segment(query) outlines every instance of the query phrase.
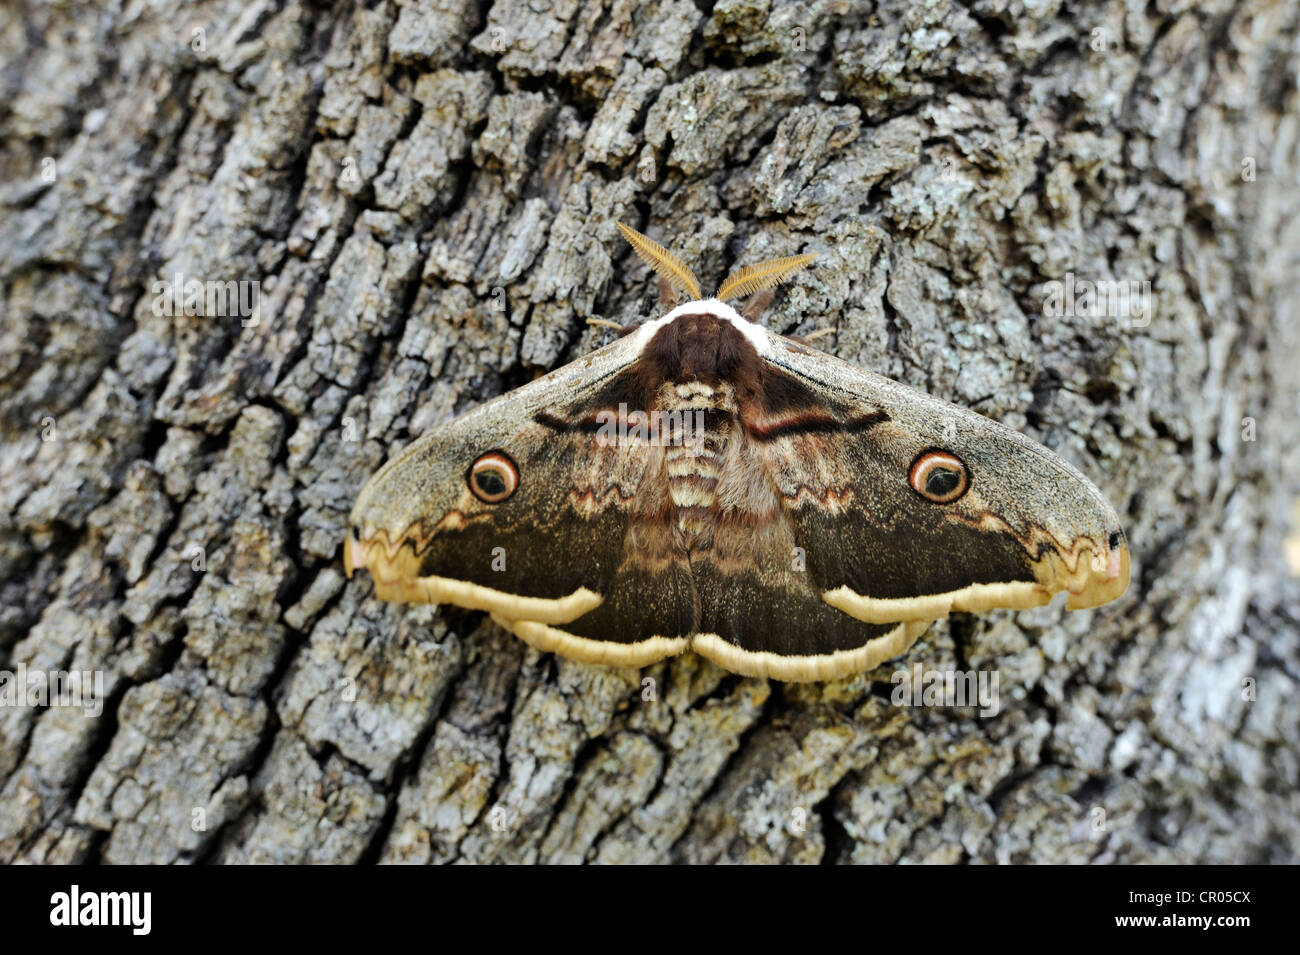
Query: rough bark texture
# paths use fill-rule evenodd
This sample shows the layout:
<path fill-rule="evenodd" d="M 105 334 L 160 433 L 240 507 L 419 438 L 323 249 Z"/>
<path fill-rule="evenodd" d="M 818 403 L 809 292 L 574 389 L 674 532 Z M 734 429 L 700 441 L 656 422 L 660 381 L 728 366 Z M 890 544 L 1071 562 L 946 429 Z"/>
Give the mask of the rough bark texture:
<path fill-rule="evenodd" d="M 591 2 L 209 0 L 188 5 L 23 3 L 0 12 L 0 423 L 0 668 L 102 670 L 108 700 L 99 719 L 67 707 L 0 706 L 0 861 L 881 861 L 1296 861 L 1300 856 L 1300 596 L 1281 556 L 1294 483 L 1300 365 L 1295 271 L 1300 229 L 1300 15 L 1293 1 L 1124 2 L 671 0 Z M 339 557 L 347 512 L 365 478 L 414 434 L 607 340 L 586 318 L 633 322 L 653 312 L 653 286 L 614 230 L 620 218 L 670 244 L 710 284 L 740 260 L 826 249 L 764 320 L 782 332 L 835 328 L 828 350 L 1027 431 L 1081 466 L 1127 517 L 1135 581 L 1122 602 L 1091 612 L 994 613 L 940 623 L 901 660 L 837 684 L 798 686 L 735 677 L 690 655 L 638 673 L 575 664 L 533 652 L 477 615 L 375 603 L 366 576 L 345 582 Z M 913 665 L 999 671 L 1002 711 L 892 705 L 892 673 Z M 1046 313 L 1043 284 L 1066 277 L 1150 282 L 1157 304 L 1150 324 Z M 154 281 L 261 281 L 261 319 L 156 314 Z"/>

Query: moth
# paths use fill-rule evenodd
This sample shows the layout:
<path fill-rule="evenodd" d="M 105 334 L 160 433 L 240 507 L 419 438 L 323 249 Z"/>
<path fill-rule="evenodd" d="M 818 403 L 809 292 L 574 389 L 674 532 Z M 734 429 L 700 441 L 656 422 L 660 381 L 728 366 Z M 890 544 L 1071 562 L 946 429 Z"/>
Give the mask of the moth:
<path fill-rule="evenodd" d="M 770 332 L 755 320 L 776 286 L 810 262 L 812 254 L 782 258 L 738 269 L 710 299 L 681 260 L 639 232 L 618 224 L 638 255 L 657 272 L 668 313 L 633 327 L 606 346 L 434 429 L 398 454 L 369 480 L 356 501 L 344 550 L 345 569 L 368 568 L 380 600 L 445 603 L 481 611 L 534 647 L 586 662 L 637 668 L 690 649 L 739 674 L 793 681 L 829 680 L 874 667 L 908 649 L 933 621 L 956 611 L 1035 607 L 1066 590 L 1071 610 L 1114 601 L 1128 588 L 1129 552 L 1119 518 L 1105 498 L 1080 472 L 1036 442 L 974 413 L 839 360 L 799 340 Z M 726 302 L 749 295 L 741 312 Z"/>

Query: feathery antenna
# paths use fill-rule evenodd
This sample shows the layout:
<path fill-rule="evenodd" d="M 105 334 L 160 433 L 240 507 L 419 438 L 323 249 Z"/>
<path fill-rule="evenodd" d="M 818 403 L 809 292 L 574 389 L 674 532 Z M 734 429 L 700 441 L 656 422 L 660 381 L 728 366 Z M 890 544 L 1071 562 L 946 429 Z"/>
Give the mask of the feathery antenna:
<path fill-rule="evenodd" d="M 699 281 L 679 258 L 651 239 L 621 223 L 616 223 L 623 236 L 632 246 L 637 255 L 657 273 L 661 276 L 678 292 L 689 296 L 691 300 L 698 300 L 702 298 Z"/>
<path fill-rule="evenodd" d="M 739 269 L 726 279 L 718 291 L 717 298 L 723 300 L 741 297 L 777 286 L 808 264 L 816 257 L 816 252 L 779 258 L 765 261 Z"/>

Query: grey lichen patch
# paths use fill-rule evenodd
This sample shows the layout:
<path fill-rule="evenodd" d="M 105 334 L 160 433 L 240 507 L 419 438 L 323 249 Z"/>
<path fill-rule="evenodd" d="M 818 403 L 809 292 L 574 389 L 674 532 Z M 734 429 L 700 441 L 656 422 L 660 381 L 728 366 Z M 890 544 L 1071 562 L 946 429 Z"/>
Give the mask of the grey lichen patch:
<path fill-rule="evenodd" d="M 128 466 L 122 490 L 113 499 L 87 516 L 87 527 L 104 538 L 103 557 L 119 563 L 122 567 L 125 581 L 132 585 L 141 579 L 163 531 L 173 514 L 173 506 L 163 491 L 162 483 L 151 464 L 139 459 Z"/>
<path fill-rule="evenodd" d="M 1009 76 L 1007 63 L 995 53 L 995 43 L 973 18 L 966 6 L 952 0 L 917 5 L 900 0 L 877 5 L 862 29 L 842 28 L 836 32 L 831 56 L 837 76 L 845 92 L 861 105 L 865 114 L 875 120 L 938 94 L 939 88 L 957 83 L 984 90 Z"/>
<path fill-rule="evenodd" d="M 301 598 L 284 612 L 284 619 L 287 624 L 297 630 L 307 630 L 319 613 L 347 584 L 342 570 L 331 565 L 325 565 L 313 579 Z"/>
<path fill-rule="evenodd" d="M 811 179 L 844 147 L 859 140 L 861 133 L 858 108 L 852 106 L 830 107 L 812 105 L 796 107 L 778 124 L 773 142 L 757 155 L 751 167 L 729 185 L 727 200 L 751 205 L 759 215 L 785 214 L 791 211 Z M 842 170 L 837 178 L 844 179 Z"/>
<path fill-rule="evenodd" d="M 500 173 L 502 186 L 508 198 L 518 199 L 523 182 L 530 176 L 532 163 L 530 154 L 535 152 L 546 127 L 558 105 L 542 94 L 532 91 L 493 97 L 488 104 L 486 126 L 472 147 L 471 154 L 476 166 Z"/>
<path fill-rule="evenodd" d="M 695 74 L 665 88 L 650 110 L 645 125 L 645 140 L 658 149 L 664 149 L 672 141 L 664 162 L 689 177 L 733 161 L 745 161 L 752 152 L 756 141 L 782 117 L 803 95 L 795 73 L 770 66 L 725 71 L 710 70 Z"/>
<path fill-rule="evenodd" d="M 143 423 L 138 417 L 139 405 L 119 375 L 107 369 L 81 406 L 65 415 L 51 416 L 32 422 L 16 435 L 15 443 L 9 446 L 8 467 L 13 468 L 13 478 L 0 493 L 16 525 L 39 542 L 54 522 L 80 527 L 91 511 L 108 498 L 123 477 L 128 464 L 139 455 L 143 441 Z"/>
<path fill-rule="evenodd" d="M 26 639 L 15 646 L 6 667 L 6 705 L 0 708 L 0 777 L 6 779 L 0 791 L 0 851 L 6 859 L 19 858 L 45 836 L 51 837 L 68 826 L 68 810 L 78 795 L 74 789 L 90 750 L 97 743 L 119 682 L 115 639 L 119 630 L 117 605 L 104 603 L 104 581 L 95 579 L 85 568 L 97 557 L 89 546 L 69 560 L 69 572 L 86 574 L 79 607 L 61 599 L 46 609 Z M 75 697 L 69 687 L 65 698 L 32 699 L 29 693 L 33 672 L 48 680 L 50 674 L 66 673 L 65 684 L 74 672 L 79 686 Z"/>
<path fill-rule="evenodd" d="M 757 732 L 723 786 L 696 813 L 681 861 L 704 864 L 721 860 L 752 862 L 815 862 L 823 856 L 825 838 L 818 807 L 847 771 L 860 767 L 877 756 L 882 741 L 902 724 L 901 714 L 873 702 L 874 713 L 849 722 L 832 711 L 810 708 L 796 716 L 789 726 L 768 726 Z"/>
<path fill-rule="evenodd" d="M 596 842 L 612 825 L 643 804 L 660 780 L 665 756 L 652 740 L 639 734 L 623 732 L 615 735 L 590 755 L 587 765 L 575 781 L 571 794 L 560 807 L 542 845 L 538 861 L 549 864 L 572 864 L 587 861 Z"/>
<path fill-rule="evenodd" d="M 195 495 L 182 507 L 173 529 L 155 558 L 148 573 L 128 591 L 123 613 L 136 624 L 144 624 L 163 602 L 191 591 L 206 571 L 209 556 L 227 539 L 230 523 L 241 513 L 249 499 L 258 496 L 271 476 L 271 461 L 283 440 L 283 421 L 275 413 L 261 406 L 252 406 L 244 411 L 232 431 L 226 452 L 195 481 Z"/>
<path fill-rule="evenodd" d="M 209 680 L 232 694 L 250 695 L 259 691 L 273 672 L 285 641 L 284 627 L 279 623 L 280 607 L 277 598 L 294 581 L 295 569 L 284 553 L 285 538 L 282 528 L 272 519 L 252 511 L 245 511 L 233 526 L 227 543 L 213 555 L 209 566 L 182 614 L 188 627 L 184 643 L 188 650 L 202 658 Z"/>
<path fill-rule="evenodd" d="M 247 798 L 248 780 L 242 773 L 258 744 L 268 713 L 262 700 L 233 696 L 211 685 L 196 671 L 174 673 L 127 692 L 118 710 L 118 730 L 107 753 L 95 768 L 77 802 L 75 821 L 108 833 L 102 857 L 112 863 L 170 863 L 193 857 L 207 845 L 221 826 L 236 816 Z"/>
<path fill-rule="evenodd" d="M 375 203 L 379 208 L 397 211 L 409 222 L 442 211 L 450 201 L 458 185 L 459 164 L 470 147 L 470 130 L 483 119 L 492 89 L 491 79 L 484 73 L 460 73 L 449 69 L 421 76 L 413 93 L 422 111 L 413 130 L 390 150 L 384 170 L 374 182 Z"/>
<path fill-rule="evenodd" d="M 385 50 L 398 59 L 395 43 L 401 42 L 397 36 L 403 20 L 410 22 L 405 6 L 400 12 L 396 26 L 393 21 L 393 4 L 383 3 L 371 9 L 359 9 L 354 20 L 340 26 L 331 36 L 331 47 L 326 57 L 327 69 L 316 121 L 319 128 L 337 136 L 348 136 L 355 130 L 358 114 L 364 111 L 366 102 L 378 99 L 387 87 L 384 77 Z"/>
<path fill-rule="evenodd" d="M 609 729 L 619 703 L 634 687 L 635 672 L 567 662 L 561 663 L 555 680 L 543 678 L 548 666 L 534 651 L 515 685 L 510 724 L 519 729 L 509 734 L 502 751 L 507 771 L 496 783 L 495 796 L 485 807 L 481 820 L 459 841 L 459 858 L 472 862 L 537 862 L 545 827 L 538 822 L 552 816 L 574 770 L 574 762 L 588 740 L 601 736 Z"/>
<path fill-rule="evenodd" d="M 612 88 L 603 96 L 584 143 L 584 158 L 589 162 L 616 166 L 634 155 L 639 144 L 631 129 L 647 105 L 665 84 L 668 75 L 662 70 L 654 67 L 645 68 L 637 60 L 629 59 L 625 63 Z"/>
<path fill-rule="evenodd" d="M 664 756 L 662 775 L 652 796 L 617 820 L 595 848 L 593 861 L 605 863 L 662 862 L 671 860 L 673 849 L 691 825 L 701 801 L 741 745 L 743 738 L 758 722 L 772 690 L 764 681 L 741 680 L 726 695 L 717 693 L 723 672 L 711 663 L 690 657 L 676 660 L 666 668 L 656 668 L 654 697 L 647 700 L 647 686 L 643 678 L 641 692 L 628 708 L 627 726 L 663 739 Z"/>
<path fill-rule="evenodd" d="M 813 3 L 797 2 L 793 0 L 721 0 L 712 7 L 703 35 L 707 46 L 721 55 L 728 55 L 743 61 L 762 56 L 779 56 L 785 59 L 812 63 L 816 61 L 828 38 L 830 17 L 835 5 L 833 0 L 819 0 Z"/>
<path fill-rule="evenodd" d="M 425 64 L 433 66 L 449 65 L 463 54 L 464 47 L 478 23 L 480 4 L 470 0 L 399 0 L 397 20 L 387 37 L 388 51 L 395 62 Z M 340 72 L 340 79 L 350 78 L 348 73 Z"/>
<path fill-rule="evenodd" d="M 477 826 L 501 832 L 508 817 L 504 809 L 487 816 L 487 809 L 502 768 L 503 740 L 499 724 L 508 714 L 525 648 L 499 628 L 487 622 L 471 634 L 466 644 L 470 659 L 454 687 L 416 768 L 404 783 L 398 797 L 396 815 L 381 857 L 387 863 L 445 863 L 458 859 L 460 842 Z"/>
<path fill-rule="evenodd" d="M 294 660 L 276 705 L 280 720 L 313 747 L 331 745 L 378 780 L 389 778 L 398 759 L 407 753 L 438 708 L 443 694 L 460 667 L 460 640 L 431 626 L 433 614 L 427 607 L 406 615 L 399 608 L 367 601 L 358 614 L 357 601 L 362 582 L 354 581 L 344 599 L 315 626 L 311 641 Z"/>
<path fill-rule="evenodd" d="M 14 383 L 13 393 L 5 395 L 0 411 L 9 421 L 36 424 L 47 416 L 56 417 L 78 405 L 85 397 L 108 362 L 116 340 L 123 334 L 124 321 L 110 310 L 101 287 L 75 274 L 61 274 L 47 283 L 29 274 L 13 282 L 3 299 L 3 317 L 0 321 L 0 376 Z"/>
<path fill-rule="evenodd" d="M 877 753 L 844 778 L 829 802 L 829 811 L 851 840 L 851 855 L 842 862 L 959 861 L 985 843 L 994 826 L 995 811 L 990 802 L 997 785 L 1017 768 L 1017 759 L 1037 759 L 1029 744 L 1047 729 L 1014 714 L 991 736 L 984 735 L 972 721 L 938 722 L 923 714 L 914 724 L 898 721 L 907 711 L 860 711 L 857 718 L 889 719 Z M 913 844 L 918 833 L 926 834 L 924 847 Z"/>
<path fill-rule="evenodd" d="M 249 809 L 226 830 L 213 861 L 228 864 L 309 864 L 356 862 L 368 846 L 382 819 L 386 802 L 365 777 L 336 753 L 320 760 L 299 737 L 283 732 L 278 734 L 265 763 L 249 786 L 249 801 L 257 806 Z"/>

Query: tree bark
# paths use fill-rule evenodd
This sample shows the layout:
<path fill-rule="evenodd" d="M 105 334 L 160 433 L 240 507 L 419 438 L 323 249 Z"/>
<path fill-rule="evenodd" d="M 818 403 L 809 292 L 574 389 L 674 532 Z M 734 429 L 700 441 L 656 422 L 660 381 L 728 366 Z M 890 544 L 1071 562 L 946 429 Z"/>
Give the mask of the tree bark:
<path fill-rule="evenodd" d="M 1293 285 L 1300 232 L 1300 13 L 1290 1 L 1079 3 L 725 0 L 262 2 L 208 0 L 175 13 L 146 5 L 33 4 L 1 13 L 0 278 L 0 672 L 74 670 L 103 674 L 103 714 L 41 704 L 0 706 L 0 861 L 211 862 L 768 862 L 1228 862 L 1300 860 L 1300 589 L 1282 554 L 1299 468 L 1300 325 Z M 1028 432 L 1085 470 L 1126 517 L 1135 570 L 1129 594 L 1107 608 L 955 616 L 876 672 L 830 684 L 792 685 L 737 677 L 689 654 L 638 673 L 577 664 L 534 652 L 477 614 L 376 603 L 367 576 L 344 580 L 340 547 L 354 494 L 388 455 L 431 426 L 609 340 L 587 317 L 631 323 L 654 315 L 653 284 L 618 236 L 617 219 L 652 234 L 714 284 L 735 264 L 808 249 L 827 250 L 763 320 L 779 332 L 836 331 L 819 346 Z M 1001 709 L 895 706 L 892 678 L 910 667 L 997 672 Z M 1052 281 L 1150 282 L 1150 318 L 1048 308 Z M 258 314 L 168 314 L 166 285 L 257 282 Z"/>

